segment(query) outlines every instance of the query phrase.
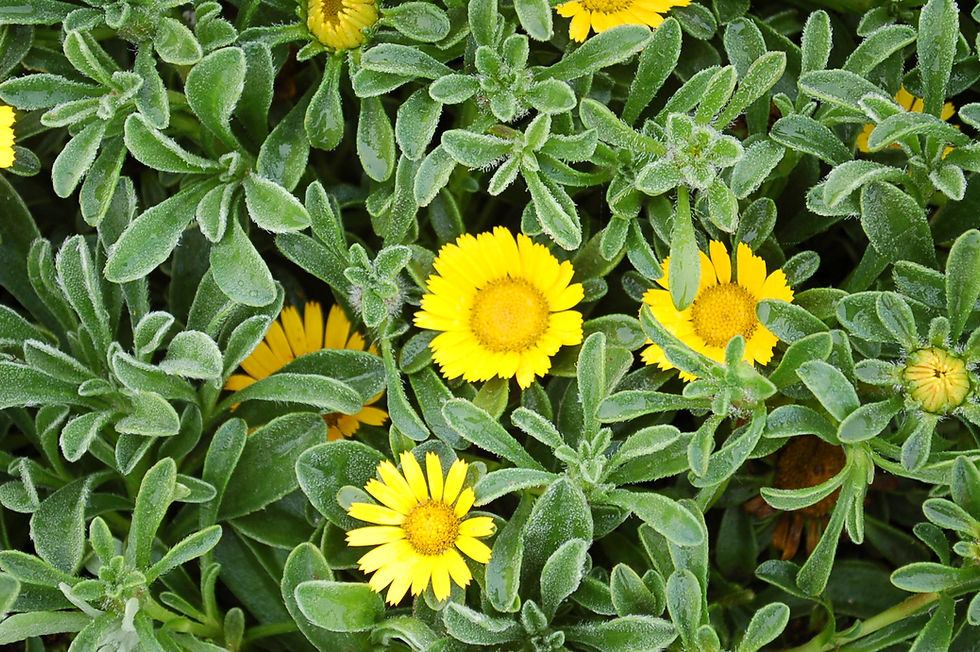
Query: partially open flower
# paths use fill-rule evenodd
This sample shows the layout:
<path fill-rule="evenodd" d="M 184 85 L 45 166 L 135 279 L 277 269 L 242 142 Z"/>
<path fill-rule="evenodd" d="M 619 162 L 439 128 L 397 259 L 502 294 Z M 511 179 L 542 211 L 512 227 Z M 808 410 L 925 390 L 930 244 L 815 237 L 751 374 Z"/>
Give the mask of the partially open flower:
<path fill-rule="evenodd" d="M 924 411 L 937 414 L 945 414 L 962 405 L 970 392 L 971 384 L 965 362 L 947 351 L 936 347 L 917 350 L 909 356 L 902 375 L 909 395 L 913 399 L 918 402 Z"/>
<path fill-rule="evenodd" d="M 805 435 L 791 440 L 779 451 L 773 485 L 776 489 L 793 490 L 817 486 L 835 476 L 844 468 L 846 457 L 842 449 L 812 435 Z M 772 544 L 781 551 L 781 559 L 788 560 L 795 558 L 805 529 L 806 547 L 808 554 L 813 552 L 828 521 L 828 515 L 836 503 L 840 492 L 839 488 L 816 503 L 791 512 L 783 512 L 772 535 Z M 746 510 L 761 518 L 774 514 L 775 510 L 759 496 L 746 504 Z"/>
<path fill-rule="evenodd" d="M 361 45 L 365 38 L 362 30 L 375 24 L 379 18 L 379 13 L 374 0 L 308 0 L 308 13 L 307 26 L 320 42 L 336 50 L 352 49 Z"/>
<path fill-rule="evenodd" d="M 14 133 L 13 128 L 15 117 L 13 109 L 8 106 L 0 106 L 0 168 L 8 168 L 12 166 L 14 162 Z"/>

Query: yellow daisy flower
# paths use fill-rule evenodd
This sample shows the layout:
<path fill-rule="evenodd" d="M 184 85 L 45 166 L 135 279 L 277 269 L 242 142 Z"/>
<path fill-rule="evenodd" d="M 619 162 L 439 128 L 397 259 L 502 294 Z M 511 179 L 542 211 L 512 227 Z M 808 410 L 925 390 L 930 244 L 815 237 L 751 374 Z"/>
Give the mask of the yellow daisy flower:
<path fill-rule="evenodd" d="M 353 49 L 362 44 L 365 38 L 362 30 L 375 24 L 379 18 L 379 13 L 374 0 L 308 0 L 308 13 L 307 24 L 309 29 L 320 42 L 336 50 Z"/>
<path fill-rule="evenodd" d="M 477 539 L 494 533 L 494 521 L 485 515 L 462 520 L 474 503 L 475 495 L 471 488 L 462 488 L 469 464 L 457 459 L 444 477 L 439 457 L 433 452 L 426 453 L 425 464 L 428 483 L 420 465 L 411 452 L 403 452 L 400 458 L 403 474 L 389 461 L 382 462 L 377 470 L 381 480 L 370 479 L 364 489 L 380 503 L 353 503 L 347 512 L 352 518 L 376 524 L 351 530 L 346 534 L 348 546 L 377 546 L 359 559 L 359 568 L 366 573 L 373 573 L 368 585 L 377 593 L 390 586 L 385 599 L 392 605 L 398 604 L 410 587 L 413 597 L 421 594 L 430 582 L 436 599 L 442 601 L 450 596 L 451 582 L 465 588 L 473 577 L 460 551 L 481 565 L 489 562 L 492 549 Z"/>
<path fill-rule="evenodd" d="M 651 28 L 657 28 L 664 20 L 663 14 L 669 11 L 672 7 L 689 5 L 691 0 L 576 0 L 557 5 L 556 10 L 560 16 L 571 18 L 569 29 L 569 38 L 582 43 L 589 35 L 590 29 L 598 33 L 619 25 L 630 24 L 646 25 Z"/>
<path fill-rule="evenodd" d="M 902 86 L 895 97 L 896 102 L 908 112 L 922 112 L 924 104 L 923 100 L 914 96 L 910 93 Z M 857 147 L 861 152 L 869 153 L 868 144 L 868 140 L 871 133 L 875 129 L 875 124 L 866 124 L 863 130 L 858 136 L 856 142 Z M 952 103 L 948 102 L 943 105 L 941 116 L 941 120 L 948 121 L 955 113 L 955 108 Z M 943 156 L 944 157 L 954 148 L 946 146 Z M 900 147 L 896 142 L 890 146 L 896 148 Z"/>
<path fill-rule="evenodd" d="M 575 272 L 570 262 L 559 262 L 546 247 L 519 233 L 516 239 L 505 227 L 497 227 L 491 232 L 460 236 L 455 243 L 444 245 L 434 263 L 435 273 L 427 279 L 428 293 L 421 298 L 421 310 L 415 313 L 414 324 L 420 328 L 442 331 L 430 344 L 434 358 L 446 378 L 462 377 L 468 381 L 484 381 L 493 377 L 516 378 L 521 388 L 528 388 L 536 376 L 543 376 L 551 367 L 551 358 L 562 346 L 579 344 L 582 340 L 582 314 L 570 309 L 581 301 L 584 295 L 581 283 L 569 284 Z"/>
<path fill-rule="evenodd" d="M 739 243 L 736 256 L 737 276 L 725 244 L 712 240 L 709 244 L 710 257 L 700 251 L 700 285 L 694 302 L 681 312 L 675 308 L 669 292 L 668 257 L 663 262 L 663 277 L 656 282 L 664 289 L 648 289 L 643 298 L 655 318 L 665 329 L 694 350 L 716 361 L 724 362 L 725 348 L 733 336 L 742 335 L 746 342 L 743 360 L 754 363 L 768 364 L 778 338 L 761 324 L 756 315 L 756 306 L 761 299 L 777 299 L 790 302 L 794 295 L 782 270 L 778 269 L 768 275 L 763 259 L 753 254 L 747 244 Z M 664 370 L 674 368 L 661 347 L 652 344 L 641 353 L 645 363 L 657 365 Z M 681 379 L 693 381 L 694 375 L 681 371 Z"/>
<path fill-rule="evenodd" d="M 322 307 L 316 302 L 306 302 L 303 320 L 295 307 L 289 306 L 283 308 L 278 321 L 273 321 L 264 339 L 240 365 L 245 374 L 233 374 L 226 382 L 224 389 L 237 391 L 273 374 L 298 357 L 322 349 L 344 349 L 377 353 L 374 345 L 366 347 L 364 338 L 357 332 L 351 332 L 351 324 L 342 308 L 334 304 L 330 311 L 324 328 Z M 383 393 L 373 398 L 355 416 L 338 413 L 325 414 L 324 418 L 328 425 L 328 441 L 352 436 L 359 428 L 362 423 L 375 426 L 383 425 L 389 416 L 384 410 L 373 406 L 381 397 Z"/>
<path fill-rule="evenodd" d="M 14 151 L 14 132 L 13 128 L 15 117 L 13 109 L 8 106 L 0 106 L 0 168 L 10 168 L 14 163 L 15 156 Z"/>
<path fill-rule="evenodd" d="M 932 347 L 913 352 L 908 359 L 903 374 L 908 393 L 926 412 L 944 414 L 953 410 L 963 404 L 972 388 L 966 364 L 963 360 L 940 348 Z"/>

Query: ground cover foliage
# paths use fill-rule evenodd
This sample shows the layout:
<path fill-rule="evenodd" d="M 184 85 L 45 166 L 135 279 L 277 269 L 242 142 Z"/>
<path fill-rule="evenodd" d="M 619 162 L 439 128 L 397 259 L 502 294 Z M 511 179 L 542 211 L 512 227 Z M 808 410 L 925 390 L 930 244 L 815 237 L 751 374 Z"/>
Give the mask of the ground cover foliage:
<path fill-rule="evenodd" d="M 972 650 L 980 638 L 980 378 L 980 139 L 978 11 L 950 0 L 831 0 L 807 2 L 580 0 L 557 9 L 546 0 L 334 1 L 0 0 L 0 102 L 0 227 L 0 642 L 31 650 L 925 650 Z"/>

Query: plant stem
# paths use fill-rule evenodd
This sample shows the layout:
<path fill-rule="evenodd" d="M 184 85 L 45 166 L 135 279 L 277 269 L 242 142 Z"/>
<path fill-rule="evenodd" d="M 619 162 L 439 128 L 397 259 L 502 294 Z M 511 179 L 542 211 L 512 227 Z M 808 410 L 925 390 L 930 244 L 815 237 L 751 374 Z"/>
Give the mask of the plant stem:
<path fill-rule="evenodd" d="M 850 634 L 838 633 L 825 642 L 819 641 L 819 635 L 807 643 L 800 646 L 785 650 L 782 652 L 822 652 L 836 649 L 840 646 L 859 639 L 893 624 L 924 611 L 940 598 L 940 594 L 935 592 L 915 595 L 896 605 L 860 623 L 860 627 Z"/>

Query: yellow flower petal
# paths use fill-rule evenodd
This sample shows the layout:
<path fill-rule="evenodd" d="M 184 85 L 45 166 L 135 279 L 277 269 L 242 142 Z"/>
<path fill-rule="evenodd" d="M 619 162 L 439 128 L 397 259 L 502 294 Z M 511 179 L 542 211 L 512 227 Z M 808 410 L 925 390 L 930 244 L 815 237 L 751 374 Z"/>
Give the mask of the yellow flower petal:
<path fill-rule="evenodd" d="M 401 454 L 400 459 L 403 473 L 416 499 L 421 502 L 429 498 L 426 481 L 421 468 L 416 458 L 411 452 L 406 451 Z"/>
<path fill-rule="evenodd" d="M 427 452 L 425 460 L 428 479 L 428 484 L 431 500 L 438 502 L 442 502 L 443 490 L 443 473 L 439 456 L 432 452 Z"/>

